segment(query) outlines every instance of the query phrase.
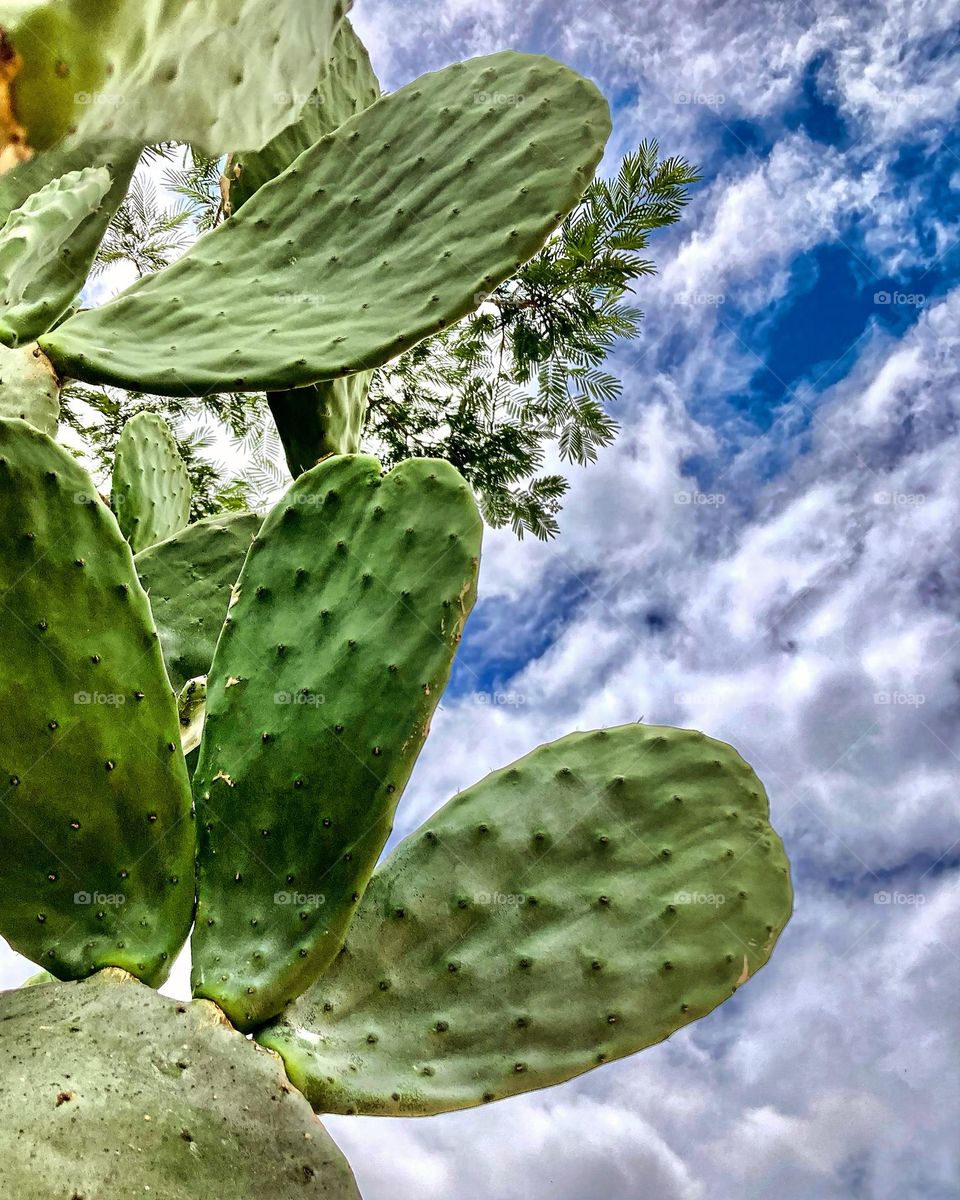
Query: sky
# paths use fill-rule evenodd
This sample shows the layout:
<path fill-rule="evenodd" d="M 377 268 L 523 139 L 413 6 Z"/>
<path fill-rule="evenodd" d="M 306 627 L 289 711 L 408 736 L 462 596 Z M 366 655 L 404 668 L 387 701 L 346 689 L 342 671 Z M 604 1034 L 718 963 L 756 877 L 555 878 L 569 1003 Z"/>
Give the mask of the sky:
<path fill-rule="evenodd" d="M 509 47 L 552 54 L 594 78 L 611 100 L 616 124 L 604 171 L 645 137 L 701 165 L 704 176 L 680 224 L 651 242 L 660 276 L 642 283 L 643 335 L 614 358 L 625 389 L 615 414 L 624 432 L 591 469 L 574 471 L 559 538 L 548 546 L 488 532 L 477 607 L 431 738 L 400 806 L 397 835 L 408 833 L 457 790 L 564 732 L 638 720 L 697 728 L 736 745 L 763 779 L 793 866 L 797 909 L 768 966 L 721 1009 L 656 1047 L 557 1088 L 459 1114 L 420 1120 L 328 1118 L 326 1124 L 351 1161 L 366 1200 L 768 1200 L 956 1200 L 960 1186 L 958 789 L 960 757 L 960 134 L 957 123 L 960 2 L 643 3 L 357 0 L 353 18 L 387 89 L 458 59 Z M 11 987 L 32 969 L 0 949 L 0 980 Z"/>

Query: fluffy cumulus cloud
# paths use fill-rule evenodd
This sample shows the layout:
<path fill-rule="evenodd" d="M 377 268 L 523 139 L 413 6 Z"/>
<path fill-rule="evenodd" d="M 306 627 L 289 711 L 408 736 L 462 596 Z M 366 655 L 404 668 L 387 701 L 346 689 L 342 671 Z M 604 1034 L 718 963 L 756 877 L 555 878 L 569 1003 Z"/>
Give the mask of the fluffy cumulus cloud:
<path fill-rule="evenodd" d="M 666 149 L 707 163 L 707 177 L 682 225 L 656 241 L 661 277 L 645 286 L 646 334 L 617 361 L 625 380 L 621 438 L 590 470 L 574 472 L 561 538 L 546 547 L 490 534 L 464 661 L 403 803 L 398 834 L 407 833 L 459 788 L 564 732 L 636 720 L 695 726 L 736 744 L 762 775 L 794 865 L 798 909 L 769 966 L 721 1010 L 640 1056 L 597 1070 L 564 1087 L 460 1114 L 419 1121 L 330 1119 L 368 1200 L 695 1200 L 736 1195 L 744 1200 L 943 1200 L 960 1195 L 957 998 L 960 987 L 957 773 L 960 762 L 960 291 L 931 272 L 958 252 L 949 214 L 935 228 L 924 206 L 926 179 L 902 177 L 902 154 L 918 147 L 937 169 L 956 104 L 954 38 L 959 4 L 859 6 L 839 0 L 779 5 L 743 0 L 734 4 L 508 4 L 493 0 L 359 0 L 354 15 L 385 81 L 394 87 L 423 69 L 506 45 L 552 52 L 592 72 L 617 102 L 615 152 L 656 133 Z M 797 261 L 827 247 L 847 252 L 867 286 L 902 271 L 928 272 L 929 298 L 915 319 L 896 328 L 869 317 L 849 337 L 847 368 L 826 382 L 816 345 L 761 420 L 754 406 L 737 404 L 760 372 L 781 370 L 765 331 L 795 298 Z M 0 979 L 15 984 L 31 968 L 8 954 L 0 960 Z M 943 175 L 944 193 L 958 190 L 956 164 Z"/>

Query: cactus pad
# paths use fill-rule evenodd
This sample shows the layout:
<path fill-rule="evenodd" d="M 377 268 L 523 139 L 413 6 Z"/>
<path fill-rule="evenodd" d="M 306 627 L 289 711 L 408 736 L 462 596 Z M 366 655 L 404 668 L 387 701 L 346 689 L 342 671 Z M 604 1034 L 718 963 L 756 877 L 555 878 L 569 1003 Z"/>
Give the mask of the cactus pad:
<path fill-rule="evenodd" d="M 0 344 L 0 419 L 22 419 L 49 436 L 55 436 L 60 415 L 59 382 L 49 361 L 37 346 L 9 348 Z"/>
<path fill-rule="evenodd" d="M 176 1002 L 136 983 L 119 971 L 106 971 L 88 980 L 0 993 L 0 1077 L 4 1078 L 0 1099 L 0 1192 L 13 1200 L 38 1200 L 154 1196 L 169 1200 L 192 1200 L 229 1195 L 233 1200 L 294 1200 L 310 1195 L 325 1200 L 360 1200 L 350 1168 L 304 1099 L 288 1084 L 278 1061 L 233 1030 L 211 1004 Z"/>
<path fill-rule="evenodd" d="M 290 1011 L 287 1022 L 267 1029 L 260 1040 L 282 1054 L 291 1078 L 320 1112 L 421 1115 L 466 1107 L 554 1084 L 655 1043 L 711 1011 L 765 964 L 791 909 L 790 881 L 781 842 L 768 823 L 768 801 L 754 773 L 730 747 L 689 731 L 636 725 L 575 735 L 539 749 L 458 796 L 398 848 L 372 879 L 339 958 Z"/>
<path fill-rule="evenodd" d="M 116 964 L 150 983 L 162 980 L 188 932 L 193 912 L 194 837 L 188 780 L 180 746 L 175 699 L 169 687 L 146 596 L 138 583 L 129 548 L 89 478 L 69 453 L 22 421 L 0 421 L 0 564 L 0 627 L 5 719 L 0 725 L 0 844 L 10 849 L 0 860 L 0 932 L 14 948 L 61 977 L 76 977 Z"/>
<path fill-rule="evenodd" d="M 19 19 L 4 21 L 8 47 L 21 61 L 11 85 L 12 103 L 28 146 L 44 150 L 61 140 L 120 135 L 148 144 L 171 140 L 189 142 L 213 156 L 241 146 L 260 147 L 293 120 L 316 83 L 316 63 L 326 61 L 346 5 L 343 0 L 278 0 L 266 6 L 259 0 L 208 0 L 202 5 L 182 0 L 54 0 L 21 6 Z"/>
<path fill-rule="evenodd" d="M 33 340 L 50 329 L 68 310 L 83 286 L 106 228 L 125 195 L 140 154 L 140 145 L 111 141 L 82 144 L 69 152 L 58 149 L 39 155 L 0 178 L 0 220 L 6 220 L 34 195 L 61 177 L 90 170 L 106 171 L 111 179 L 109 189 L 99 206 L 77 225 L 73 233 L 45 263 L 27 286 L 18 303 L 7 308 L 0 320 L 0 336 L 11 345 Z"/>
<path fill-rule="evenodd" d="M 323 69 L 319 84 L 307 100 L 297 119 L 260 150 L 234 155 L 234 164 L 237 174 L 231 181 L 230 198 L 235 212 L 262 186 L 287 168 L 298 156 L 348 120 L 374 103 L 380 96 L 380 85 L 370 63 L 369 55 L 347 19 L 343 19 L 334 42 L 332 57 Z"/>
<path fill-rule="evenodd" d="M 482 525 L 470 489 L 450 464 L 423 459 L 407 461 L 384 477 L 376 458 L 332 457 L 300 478 L 267 519 L 247 558 L 208 678 L 207 718 L 194 785 L 199 833 L 197 919 L 193 940 L 194 993 L 219 1003 L 238 1027 L 249 1028 L 277 1014 L 333 959 L 390 830 L 394 811 L 428 731 L 475 595 Z"/>
<path fill-rule="evenodd" d="M 353 117 L 256 192 L 236 216 L 200 240 L 172 266 L 135 284 L 102 308 L 74 315 L 40 342 L 62 375 L 172 395 L 192 395 L 214 390 L 281 391 L 374 368 L 478 307 L 484 296 L 539 250 L 591 181 L 610 130 L 609 107 L 595 87 L 573 71 L 547 58 L 507 52 L 471 61 L 425 76 Z"/>
<path fill-rule="evenodd" d="M 135 564 L 143 586 L 148 594 L 172 687 L 179 692 L 192 678 L 208 674 L 229 604 L 232 588 L 238 577 L 251 542 L 262 524 L 262 517 L 251 512 L 210 518 L 190 525 L 174 536 L 136 555 Z"/>
<path fill-rule="evenodd" d="M 189 520 L 192 489 L 186 466 L 181 457 L 174 437 L 167 423 L 157 414 L 142 411 L 128 421 L 117 444 L 111 491 L 111 504 L 121 529 L 135 553 L 173 536 L 186 527 Z"/>
<path fill-rule="evenodd" d="M 10 313 L 20 306 L 28 287 L 44 274 L 51 259 L 56 257 L 83 221 L 97 212 L 111 185 L 110 173 L 104 168 L 89 168 L 83 171 L 73 172 L 52 181 L 27 199 L 23 206 L 12 211 L 0 231 L 0 340 L 9 345 L 16 344 L 22 332 L 16 320 L 11 321 Z"/>
<path fill-rule="evenodd" d="M 282 442 L 288 466 L 294 479 L 329 455 L 354 454 L 359 452 L 372 373 L 362 373 L 285 392 L 268 393 L 267 399 Z"/>

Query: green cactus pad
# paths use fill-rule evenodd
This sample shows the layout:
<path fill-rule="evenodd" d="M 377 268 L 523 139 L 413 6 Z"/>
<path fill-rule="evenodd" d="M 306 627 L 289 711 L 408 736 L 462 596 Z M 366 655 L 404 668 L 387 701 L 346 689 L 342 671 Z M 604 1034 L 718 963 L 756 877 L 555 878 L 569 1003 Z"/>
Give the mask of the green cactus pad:
<path fill-rule="evenodd" d="M 15 320 L 11 322 L 9 314 L 21 305 L 28 287 L 41 275 L 70 239 L 82 222 L 98 211 L 112 184 L 109 172 L 104 168 L 88 168 L 82 171 L 73 172 L 54 180 L 28 198 L 24 205 L 12 211 L 0 231 L 0 340 L 9 345 L 15 344 L 21 333 Z"/>
<path fill-rule="evenodd" d="M 332 57 L 324 68 L 319 84 L 306 101 L 297 119 L 260 150 L 234 155 L 235 174 L 231 181 L 230 196 L 234 211 L 238 210 L 255 191 L 286 169 L 301 154 L 356 114 L 366 109 L 380 97 L 380 85 L 370 63 L 369 55 L 347 19 L 343 19 L 334 41 Z"/>
<path fill-rule="evenodd" d="M 235 217 L 199 240 L 175 265 L 136 284 L 107 305 L 71 318 L 41 342 L 62 375 L 172 395 L 192 395 L 212 391 L 281 391 L 374 368 L 478 307 L 482 297 L 538 251 L 592 179 L 610 129 L 608 104 L 592 84 L 551 59 L 508 52 L 457 65 L 418 80 L 353 117 L 256 192 Z"/>
<path fill-rule="evenodd" d="M 294 479 L 329 455 L 355 454 L 359 452 L 372 373 L 363 373 L 284 392 L 268 392 L 267 399 L 281 439 L 290 471 Z"/>
<path fill-rule="evenodd" d="M 120 972 L 106 971 L 88 980 L 0 993 L 0 1078 L 0 1192 L 11 1200 L 103 1200 L 149 1196 L 170 1200 L 229 1197 L 233 1200 L 300 1200 L 307 1196 L 336 1200 L 360 1200 L 350 1168 L 302 1096 L 286 1081 L 279 1061 L 232 1029 L 212 1004 L 177 1002 L 140 985 Z"/>
<path fill-rule="evenodd" d="M 175 535 L 187 526 L 189 520 L 192 488 L 186 466 L 179 453 L 175 438 L 166 422 L 156 413 L 140 412 L 128 421 L 117 444 L 111 490 L 111 504 L 122 532 L 136 553 Z"/>
<path fill-rule="evenodd" d="M 228 608 L 232 589 L 237 580 L 251 542 L 262 524 L 262 517 L 252 512 L 215 517 L 192 524 L 174 536 L 136 555 L 135 564 L 143 586 L 148 593 L 171 684 L 178 693 L 192 678 L 207 675 Z"/>
<path fill-rule="evenodd" d="M 189 786 L 180 746 L 176 703 L 168 684 L 147 598 L 139 585 L 128 546 L 88 476 L 69 453 L 22 421 L 0 421 L 0 564 L 0 632 L 5 720 L 0 724 L 0 844 L 10 849 L 0 860 L 0 933 L 20 952 L 61 977 L 81 977 L 105 965 L 118 965 L 151 983 L 163 980 L 189 929 L 193 911 L 194 839 Z"/>
<path fill-rule="evenodd" d="M 107 171 L 112 182 L 99 207 L 87 216 L 29 283 L 18 303 L 5 309 L 0 326 L 0 338 L 12 345 L 32 341 L 53 327 L 69 309 L 83 286 L 106 228 L 125 196 L 141 151 L 140 144 L 111 141 L 83 144 L 69 151 L 58 149 L 39 155 L 0 177 L 0 219 L 7 220 L 14 210 L 21 208 L 34 195 L 61 177 L 88 170 Z"/>
<path fill-rule="evenodd" d="M 292 1009 L 286 1022 L 268 1028 L 259 1039 L 282 1054 L 291 1078 L 320 1112 L 419 1115 L 463 1108 L 554 1084 L 650 1045 L 711 1011 L 765 964 L 791 910 L 791 888 L 782 844 L 769 825 L 767 797 L 753 772 L 732 748 L 693 732 L 633 724 L 603 732 L 575 734 L 538 750 L 459 795 L 399 847 L 371 881 L 339 959 Z"/>
<path fill-rule="evenodd" d="M 316 63 L 328 60 L 336 30 L 348 4 L 341 0 L 278 0 L 267 6 L 259 0 L 208 0 L 201 5 L 182 0 L 55 0 L 18 6 L 22 10 L 4 21 L 8 44 L 22 61 L 11 87 L 13 105 L 29 147 L 44 150 L 62 140 L 119 135 L 148 144 L 170 140 L 188 142 L 214 156 L 240 146 L 260 147 L 296 118 L 304 99 L 316 85 Z"/>
<path fill-rule="evenodd" d="M 12 348 L 0 345 L 0 419 L 22 419 L 52 438 L 56 434 L 60 415 L 59 382 L 51 364 L 44 354 L 35 346 Z"/>
<path fill-rule="evenodd" d="M 389 832 L 396 807 L 448 679 L 453 657 L 475 597 L 482 526 L 469 487 L 447 462 L 409 460 L 384 477 L 376 458 L 333 457 L 300 478 L 267 519 L 247 558 L 208 678 L 207 719 L 194 784 L 199 834 L 197 919 L 193 940 L 194 993 L 218 1002 L 238 1027 L 249 1028 L 277 1014 L 333 959 Z"/>

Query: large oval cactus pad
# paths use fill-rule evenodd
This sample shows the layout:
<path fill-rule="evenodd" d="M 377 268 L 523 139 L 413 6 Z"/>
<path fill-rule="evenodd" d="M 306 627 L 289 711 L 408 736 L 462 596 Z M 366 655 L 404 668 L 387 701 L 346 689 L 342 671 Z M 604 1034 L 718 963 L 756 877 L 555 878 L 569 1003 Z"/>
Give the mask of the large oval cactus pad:
<path fill-rule="evenodd" d="M 595 172 L 611 127 L 608 105 L 593 84 L 551 59 L 507 52 L 453 66 L 418 80 L 353 117 L 256 192 L 235 217 L 201 239 L 171 268 L 138 282 L 104 307 L 75 315 L 43 340 L 44 348 L 64 375 L 169 395 L 192 395 L 212 391 L 284 390 L 376 367 L 478 307 L 485 294 L 535 254 L 580 198 Z"/>
<path fill-rule="evenodd" d="M 264 1022 L 303 991 L 334 956 L 391 828 L 393 814 L 426 736 L 475 597 L 481 537 L 481 521 L 468 486 L 449 463 L 409 460 L 385 476 L 375 458 L 333 457 L 300 478 L 267 519 L 247 558 L 208 678 L 207 717 L 194 784 L 200 835 L 197 921 L 193 938 L 194 992 L 219 1004 L 242 1029 Z"/>
<path fill-rule="evenodd" d="M 141 412 L 130 419 L 124 427 L 116 448 L 111 490 L 111 504 L 121 530 L 135 553 L 173 536 L 186 527 L 189 520 L 192 491 L 189 475 L 171 430 L 163 418 L 154 413 Z"/>
<path fill-rule="evenodd" d="M 13 105 L 29 146 L 45 150 L 59 141 L 120 135 L 149 144 L 174 140 L 192 143 L 212 156 L 241 146 L 260 147 L 296 117 L 303 99 L 316 85 L 317 64 L 330 56 L 334 35 L 350 0 L 273 0 L 206 0 L 202 5 L 181 0 L 50 0 L 18 6 L 22 11 L 4 21 L 7 45 L 21 60 L 11 86 Z"/>
<path fill-rule="evenodd" d="M 194 837 L 189 786 L 180 744 L 176 703 L 168 684 L 147 598 L 139 585 L 128 546 L 85 472 L 69 453 L 22 421 L 0 421 L 0 565 L 0 635 L 5 718 L 0 726 L 0 843 L 7 849 L 0 861 L 0 933 L 19 951 L 61 977 L 79 977 L 109 964 L 125 968 L 148 982 L 161 982 L 188 932 L 193 913 Z"/>
<path fill-rule="evenodd" d="M 120 972 L 107 971 L 81 983 L 51 984 L 0 994 L 0 1078 L 0 1195 L 18 1200 L 105 1200 L 147 1195 L 177 1200 L 230 1196 L 232 1200 L 290 1200 L 310 1196 L 332 1200 L 360 1200 L 350 1168 L 302 1096 L 287 1083 L 277 1059 L 235 1032 L 210 1003 L 179 1003 L 142 986 Z"/>
<path fill-rule="evenodd" d="M 655 1043 L 715 1008 L 765 964 L 791 910 L 791 889 L 782 844 L 768 823 L 768 801 L 754 773 L 732 748 L 693 732 L 633 724 L 602 732 L 575 734 L 539 749 L 459 795 L 399 847 L 372 879 L 339 958 L 289 1013 L 287 1020 L 263 1031 L 259 1040 L 282 1053 L 290 1076 L 320 1112 L 420 1115 L 467 1107 L 556 1083 Z"/>
<path fill-rule="evenodd" d="M 230 602 L 231 591 L 238 578 L 251 542 L 262 524 L 262 517 L 254 512 L 212 517 L 192 524 L 173 536 L 135 555 L 135 566 L 149 598 L 172 686 L 179 692 L 190 679 L 207 675 Z"/>

